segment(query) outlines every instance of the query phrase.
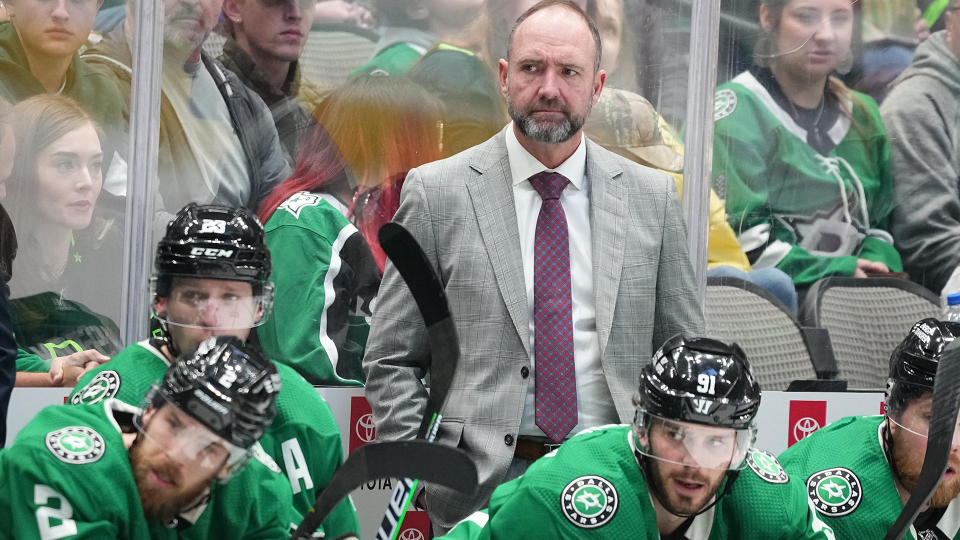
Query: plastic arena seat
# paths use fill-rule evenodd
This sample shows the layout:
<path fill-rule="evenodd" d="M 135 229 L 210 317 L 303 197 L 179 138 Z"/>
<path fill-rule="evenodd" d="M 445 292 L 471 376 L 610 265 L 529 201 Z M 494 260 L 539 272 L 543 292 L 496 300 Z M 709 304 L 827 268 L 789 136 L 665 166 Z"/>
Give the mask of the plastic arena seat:
<path fill-rule="evenodd" d="M 820 329 L 803 328 L 782 302 L 758 285 L 741 279 L 728 277 L 708 277 L 704 307 L 707 336 L 739 344 L 746 354 L 761 388 L 767 390 L 785 390 L 792 381 L 818 378 L 829 379 L 837 373 L 828 335 Z"/>
<path fill-rule="evenodd" d="M 890 357 L 893 350 L 904 338 L 914 323 L 923 318 L 940 316 L 941 309 L 938 296 L 925 288 L 908 280 L 888 277 L 855 278 L 849 277 L 828 277 L 817 281 L 808 291 L 800 307 L 801 319 L 805 324 L 827 329 L 836 357 L 840 378 L 848 380 L 850 388 L 881 389 L 885 387 Z"/>

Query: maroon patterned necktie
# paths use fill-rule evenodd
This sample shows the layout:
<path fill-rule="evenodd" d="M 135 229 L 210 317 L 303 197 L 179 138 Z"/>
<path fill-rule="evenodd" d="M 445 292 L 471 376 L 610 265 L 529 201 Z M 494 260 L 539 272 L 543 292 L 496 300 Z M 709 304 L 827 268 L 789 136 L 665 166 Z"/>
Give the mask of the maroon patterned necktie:
<path fill-rule="evenodd" d="M 569 238 L 567 221 L 559 197 L 569 180 L 559 173 L 543 171 L 528 178 L 531 184 L 541 196 L 542 202 L 535 231 L 534 254 L 534 314 L 535 336 L 535 424 L 553 441 L 560 442 L 578 422 L 574 356 Z"/>

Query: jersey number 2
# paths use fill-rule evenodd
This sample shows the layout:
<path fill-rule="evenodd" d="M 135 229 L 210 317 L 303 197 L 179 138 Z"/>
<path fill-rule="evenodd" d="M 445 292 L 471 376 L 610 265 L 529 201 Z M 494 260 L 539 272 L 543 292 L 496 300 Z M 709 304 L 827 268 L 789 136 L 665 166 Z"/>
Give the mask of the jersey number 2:
<path fill-rule="evenodd" d="M 41 540 L 54 540 L 78 534 L 75 521 L 71 519 L 73 511 L 72 507 L 65 497 L 46 485 L 36 484 L 34 491 L 34 504 L 43 505 L 51 503 L 57 507 L 45 506 L 39 506 L 36 511 L 36 516 L 39 533 Z M 53 519 L 60 520 L 59 524 L 53 526 Z"/>

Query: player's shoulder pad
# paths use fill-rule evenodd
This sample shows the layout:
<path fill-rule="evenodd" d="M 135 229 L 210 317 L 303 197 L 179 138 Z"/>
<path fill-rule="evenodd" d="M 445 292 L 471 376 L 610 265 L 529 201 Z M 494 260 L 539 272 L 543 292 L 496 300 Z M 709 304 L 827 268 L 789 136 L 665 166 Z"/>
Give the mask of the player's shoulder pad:
<path fill-rule="evenodd" d="M 103 370 L 98 373 L 82 388 L 75 392 L 69 402 L 74 405 L 98 403 L 116 396 L 120 389 L 121 383 L 121 376 L 116 370 Z"/>
<path fill-rule="evenodd" d="M 775 484 L 786 484 L 789 480 L 789 476 L 785 470 L 774 455 L 768 451 L 756 448 L 748 449 L 745 461 L 748 468 L 757 476 L 768 483 Z"/>

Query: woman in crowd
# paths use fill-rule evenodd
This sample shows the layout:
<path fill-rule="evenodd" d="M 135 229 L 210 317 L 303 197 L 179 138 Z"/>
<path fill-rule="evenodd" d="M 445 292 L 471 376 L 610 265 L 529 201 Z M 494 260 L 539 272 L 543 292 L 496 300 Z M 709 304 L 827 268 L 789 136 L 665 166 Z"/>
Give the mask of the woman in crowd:
<path fill-rule="evenodd" d="M 46 371 L 52 359 L 89 349 L 112 354 L 120 349 L 119 331 L 111 318 L 119 317 L 119 289 L 116 278 L 120 271 L 120 232 L 116 219 L 101 217 L 96 211 L 102 183 L 103 160 L 100 129 L 90 116 L 76 101 L 62 96 L 43 94 L 24 100 L 11 109 L 9 120 L 13 128 L 16 148 L 12 171 L 6 183 L 4 206 L 9 213 L 16 233 L 18 248 L 9 285 L 14 328 L 19 347 L 39 356 L 37 367 L 19 365 L 21 370 Z"/>
<path fill-rule="evenodd" d="M 754 268 L 777 267 L 789 274 L 800 289 L 828 275 L 864 276 L 902 271 L 902 264 L 887 228 L 893 202 L 889 142 L 873 99 L 848 89 L 833 73 L 846 71 L 852 63 L 851 44 L 854 16 L 850 0 L 763 0 L 760 9 L 761 35 L 758 40 L 755 66 L 718 88 L 715 107 L 714 188 L 726 201 L 727 216 Z"/>
<path fill-rule="evenodd" d="M 270 194 L 260 209 L 274 263 L 271 279 L 275 285 L 275 306 L 271 316 L 257 331 L 266 355 L 298 370 L 311 384 L 358 385 L 364 380 L 360 366 L 366 340 L 367 324 L 386 258 L 375 237 L 380 226 L 390 220 L 397 209 L 402 181 L 411 168 L 440 158 L 440 105 L 421 88 L 403 77 L 377 77 L 364 75 L 351 79 L 328 96 L 314 112 L 322 126 L 311 133 L 302 146 L 293 175 Z"/>

